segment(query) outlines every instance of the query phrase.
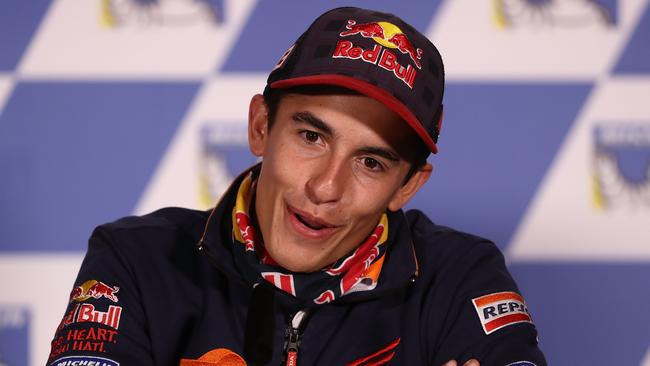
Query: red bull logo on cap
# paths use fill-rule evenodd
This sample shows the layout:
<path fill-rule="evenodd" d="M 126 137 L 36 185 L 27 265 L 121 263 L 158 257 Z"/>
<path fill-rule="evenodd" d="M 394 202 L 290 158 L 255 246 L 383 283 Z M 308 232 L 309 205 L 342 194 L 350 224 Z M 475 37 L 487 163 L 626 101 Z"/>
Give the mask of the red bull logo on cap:
<path fill-rule="evenodd" d="M 359 59 L 365 62 L 378 65 L 384 69 L 393 72 L 395 76 L 412 88 L 418 71 L 410 64 L 405 66 L 399 63 L 396 54 L 390 50 L 395 48 L 402 53 L 408 55 L 417 69 L 421 69 L 422 49 L 415 47 L 406 34 L 403 33 L 401 29 L 392 23 L 384 22 L 375 22 L 359 24 L 354 20 L 348 20 L 345 30 L 340 33 L 341 38 L 356 35 L 372 39 L 379 44 L 371 49 L 365 49 L 354 45 L 350 40 L 340 40 L 337 44 L 332 57 L 337 58 Z"/>
<path fill-rule="evenodd" d="M 81 302 L 91 298 L 97 299 L 106 298 L 116 303 L 118 302 L 118 298 L 116 294 L 119 290 L 119 286 L 110 286 L 100 281 L 94 280 L 88 280 L 81 285 L 74 288 L 71 292 L 69 302 Z"/>

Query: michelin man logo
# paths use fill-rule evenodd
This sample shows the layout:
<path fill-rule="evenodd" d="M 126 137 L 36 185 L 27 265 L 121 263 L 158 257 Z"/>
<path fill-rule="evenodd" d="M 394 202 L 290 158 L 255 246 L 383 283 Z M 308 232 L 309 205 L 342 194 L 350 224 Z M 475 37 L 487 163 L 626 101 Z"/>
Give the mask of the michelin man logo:
<path fill-rule="evenodd" d="M 599 125 L 594 128 L 594 135 L 593 186 L 594 202 L 598 208 L 610 210 L 621 207 L 650 209 L 650 122 L 646 123 L 631 123 L 611 125 Z"/>
<path fill-rule="evenodd" d="M 131 25 L 187 26 L 202 22 L 206 23 L 217 24 L 223 23 L 224 5 L 224 0 L 101 0 L 101 19 L 103 24 L 112 27 Z"/>
<path fill-rule="evenodd" d="M 597 0 L 494 0 L 495 21 L 502 28 L 537 27 L 569 27 L 573 28 L 593 26 L 601 26 L 605 27 L 614 25 L 614 20 L 610 10 Z"/>

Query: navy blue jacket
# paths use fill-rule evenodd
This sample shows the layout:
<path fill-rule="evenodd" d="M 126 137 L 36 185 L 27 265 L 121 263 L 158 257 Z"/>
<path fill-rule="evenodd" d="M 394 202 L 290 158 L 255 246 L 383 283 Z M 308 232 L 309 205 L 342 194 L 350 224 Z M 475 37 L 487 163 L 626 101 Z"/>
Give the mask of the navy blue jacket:
<path fill-rule="evenodd" d="M 373 291 L 352 293 L 325 305 L 306 305 L 277 289 L 271 304 L 265 304 L 270 322 L 260 318 L 261 337 L 267 337 L 259 347 L 268 347 L 270 365 L 286 365 L 287 342 L 292 316 L 302 309 L 309 309 L 308 316 L 299 328 L 298 365 L 440 365 L 452 359 L 462 362 L 475 357 L 484 365 L 546 365 L 537 343 L 537 335 L 515 283 L 506 269 L 502 255 L 496 246 L 486 240 L 434 224 L 420 211 L 389 213 L 390 244 L 377 287 Z M 233 202 L 226 197 L 215 209 L 201 251 L 196 247 L 205 230 L 210 213 L 170 207 L 141 217 L 127 217 L 97 228 L 92 235 L 87 253 L 72 291 L 68 308 L 54 338 L 48 365 L 75 365 L 74 361 L 98 362 L 94 365 L 179 365 L 181 358 L 189 365 L 210 350 L 222 348 L 246 357 L 245 343 L 258 326 L 252 319 L 251 303 L 255 284 L 247 282 L 236 269 L 231 250 L 231 226 L 227 224 Z M 248 365 L 257 364 L 248 353 Z"/>

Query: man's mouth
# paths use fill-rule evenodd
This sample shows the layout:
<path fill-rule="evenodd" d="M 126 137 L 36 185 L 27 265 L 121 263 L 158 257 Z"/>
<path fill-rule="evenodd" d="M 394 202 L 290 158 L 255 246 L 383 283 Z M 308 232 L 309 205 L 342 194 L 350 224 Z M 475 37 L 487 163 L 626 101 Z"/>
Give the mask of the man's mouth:
<path fill-rule="evenodd" d="M 311 215 L 307 213 L 296 209 L 290 206 L 287 206 L 289 214 L 294 217 L 296 221 L 307 229 L 320 232 L 326 231 L 330 231 L 338 227 L 338 226 L 327 221 L 321 218 L 316 217 Z"/>
<path fill-rule="evenodd" d="M 323 223 L 298 214 L 294 213 L 299 221 L 306 226 L 314 230 L 319 230 L 329 226 Z"/>

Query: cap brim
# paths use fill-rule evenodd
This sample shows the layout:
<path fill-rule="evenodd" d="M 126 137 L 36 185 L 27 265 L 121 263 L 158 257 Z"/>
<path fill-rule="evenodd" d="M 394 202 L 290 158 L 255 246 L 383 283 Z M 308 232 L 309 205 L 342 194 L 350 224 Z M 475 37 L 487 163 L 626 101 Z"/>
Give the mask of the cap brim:
<path fill-rule="evenodd" d="M 331 85 L 344 87 L 360 93 L 379 101 L 399 115 L 416 133 L 434 155 L 438 150 L 436 145 L 415 115 L 402 103 L 395 97 L 378 86 L 369 83 L 352 77 L 341 75 L 325 75 L 306 76 L 287 79 L 277 81 L 270 84 L 271 88 L 283 89 L 297 86 L 316 85 Z"/>

